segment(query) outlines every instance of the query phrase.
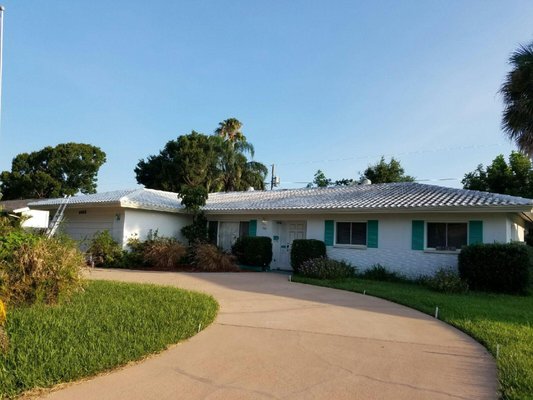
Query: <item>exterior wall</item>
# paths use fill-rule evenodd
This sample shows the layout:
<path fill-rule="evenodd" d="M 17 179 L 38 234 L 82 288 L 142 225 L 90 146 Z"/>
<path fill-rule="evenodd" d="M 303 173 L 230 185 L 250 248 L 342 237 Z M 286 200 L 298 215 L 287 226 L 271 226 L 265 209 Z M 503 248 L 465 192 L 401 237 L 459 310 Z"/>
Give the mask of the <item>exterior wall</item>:
<path fill-rule="evenodd" d="M 75 240 L 79 241 L 81 249 L 86 249 L 89 241 L 95 233 L 107 230 L 110 232 L 114 240 L 121 243 L 122 237 L 124 219 L 123 217 L 124 213 L 122 209 L 118 208 L 66 208 L 63 222 L 60 227 L 65 233 Z M 55 210 L 51 212 L 52 217 L 55 213 Z"/>
<path fill-rule="evenodd" d="M 33 228 L 44 229 L 48 228 L 49 222 L 50 221 L 49 216 L 49 211 L 41 210 L 30 210 L 22 212 L 22 216 L 26 218 L 22 223 L 22 227 L 27 228 Z"/>
<path fill-rule="evenodd" d="M 507 219 L 507 235 L 508 241 L 519 242 L 524 242 L 526 233 L 526 225 L 524 220 L 516 215 L 509 215 Z"/>
<path fill-rule="evenodd" d="M 281 258 L 279 246 L 276 242 L 281 224 L 291 221 L 306 221 L 306 239 L 324 240 L 325 226 L 325 220 L 331 220 L 345 222 L 352 222 L 374 220 L 378 220 L 378 248 L 372 248 L 341 245 L 327 246 L 327 252 L 329 257 L 340 260 L 345 260 L 357 267 L 359 271 L 363 271 L 378 263 L 391 270 L 396 271 L 410 277 L 416 277 L 422 275 L 430 275 L 442 267 L 457 268 L 458 252 L 452 251 L 418 250 L 412 250 L 412 220 L 422 220 L 426 222 L 456 222 L 483 221 L 483 243 L 508 242 L 513 238 L 511 231 L 516 232 L 514 237 L 523 238 L 524 233 L 523 220 L 517 215 L 510 215 L 502 213 L 418 213 L 416 214 L 375 214 L 309 215 L 208 215 L 208 220 L 223 221 L 240 221 L 257 220 L 257 236 L 265 236 L 273 238 L 273 250 L 274 260 Z M 424 248 L 426 248 L 427 230 L 425 226 Z M 271 266 L 277 267 L 275 260 Z M 280 268 L 291 268 L 286 265 Z"/>
<path fill-rule="evenodd" d="M 157 230 L 160 236 L 174 237 L 183 243 L 186 243 L 186 240 L 181 233 L 181 228 L 192 223 L 191 217 L 187 215 L 164 212 L 133 209 L 124 209 L 124 227 L 121 238 L 122 247 L 127 247 L 127 242 L 129 238 L 134 237 L 144 240 L 151 231 L 154 232 Z"/>

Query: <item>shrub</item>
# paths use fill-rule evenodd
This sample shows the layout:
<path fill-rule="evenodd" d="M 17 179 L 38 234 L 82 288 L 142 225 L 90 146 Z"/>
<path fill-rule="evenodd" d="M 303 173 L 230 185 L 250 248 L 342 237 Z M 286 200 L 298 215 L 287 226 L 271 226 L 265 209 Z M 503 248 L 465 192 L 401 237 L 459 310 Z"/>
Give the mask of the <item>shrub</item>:
<path fill-rule="evenodd" d="M 247 237 L 239 238 L 232 247 L 232 252 L 237 258 L 240 263 L 251 266 L 260 266 L 264 268 L 269 266 L 272 260 L 272 240 L 268 237 Z"/>
<path fill-rule="evenodd" d="M 299 269 L 303 262 L 310 259 L 319 258 L 326 258 L 326 247 L 324 242 L 319 240 L 311 239 L 297 239 L 292 242 L 291 257 L 291 266 L 295 273 L 299 273 Z"/>
<path fill-rule="evenodd" d="M 477 244 L 465 246 L 459 255 L 458 260 L 459 274 L 462 279 L 466 281 L 472 290 L 476 290 L 507 293 L 522 294 L 527 291 L 529 285 L 530 271 L 530 262 L 527 247 L 521 244 L 512 243 L 508 244 L 496 244 Z"/>
<path fill-rule="evenodd" d="M 28 240 L 17 246 L 11 255 L 0 260 L 0 296 L 9 303 L 18 304 L 31 304 L 36 302 L 55 303 L 61 297 L 68 297 L 82 287 L 81 271 L 84 265 L 84 256 L 78 249 L 76 243 L 65 238 L 51 238 L 39 237 L 26 233 Z M 21 235 L 17 231 L 14 236 Z"/>
<path fill-rule="evenodd" d="M 457 272 L 450 268 L 440 268 L 433 276 L 420 279 L 420 282 L 425 285 L 431 289 L 439 292 L 448 293 L 464 293 L 468 291 L 468 284 L 461 279 Z"/>
<path fill-rule="evenodd" d="M 203 243 L 195 245 L 193 259 L 194 263 L 199 270 L 207 272 L 225 272 L 240 271 L 236 264 L 236 257 L 230 254 L 224 252 L 214 245 Z"/>
<path fill-rule="evenodd" d="M 389 270 L 385 267 L 379 264 L 376 264 L 359 275 L 360 278 L 365 279 L 380 281 L 393 282 L 405 282 L 409 280 L 400 274 Z"/>
<path fill-rule="evenodd" d="M 312 278 L 321 279 L 339 279 L 351 277 L 355 275 L 355 268 L 346 262 L 323 258 L 315 258 L 304 261 L 300 266 L 298 273 L 301 275 Z"/>
<path fill-rule="evenodd" d="M 90 256 L 95 266 L 109 266 L 107 267 L 115 266 L 121 262 L 122 256 L 122 251 L 121 247 L 112 237 L 109 231 L 105 230 L 104 231 L 96 233 L 91 240 L 87 252 Z"/>
<path fill-rule="evenodd" d="M 143 250 L 143 260 L 145 264 L 161 269 L 171 269 L 177 266 L 185 255 L 187 251 L 186 247 L 176 240 L 172 238 L 157 238 L 146 243 Z"/>

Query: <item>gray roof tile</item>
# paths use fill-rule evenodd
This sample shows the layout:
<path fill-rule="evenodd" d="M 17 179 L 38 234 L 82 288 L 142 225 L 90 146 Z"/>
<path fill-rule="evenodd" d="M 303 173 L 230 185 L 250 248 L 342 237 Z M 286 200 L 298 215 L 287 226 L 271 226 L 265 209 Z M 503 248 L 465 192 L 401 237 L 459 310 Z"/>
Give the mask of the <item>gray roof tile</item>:
<path fill-rule="evenodd" d="M 208 212 L 230 212 L 310 210 L 349 210 L 360 211 L 408 209 L 417 210 L 440 208 L 450 210 L 456 208 L 513 207 L 533 208 L 533 200 L 519 197 L 416 183 L 393 183 L 389 184 L 378 184 L 322 188 L 309 188 L 285 190 L 211 193 L 204 209 Z M 143 208 L 174 212 L 184 210 L 176 193 L 147 189 L 133 189 L 71 197 L 70 204 L 119 204 L 124 207 Z M 63 199 L 50 199 L 30 203 L 29 206 L 52 206 L 60 204 Z"/>

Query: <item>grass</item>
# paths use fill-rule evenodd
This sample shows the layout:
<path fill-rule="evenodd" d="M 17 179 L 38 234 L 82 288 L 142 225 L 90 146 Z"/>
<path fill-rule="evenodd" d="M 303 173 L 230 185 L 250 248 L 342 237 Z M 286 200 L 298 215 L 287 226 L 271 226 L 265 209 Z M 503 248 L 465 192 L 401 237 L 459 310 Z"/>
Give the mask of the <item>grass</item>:
<path fill-rule="evenodd" d="M 76 294 L 69 302 L 63 302 L 53 307 L 40 305 L 9 310 L 6 326 L 10 341 L 8 353 L 0 356 L 0 398 L 11 398 L 27 390 L 43 387 L 50 387 L 56 384 L 75 380 L 118 367 L 134 360 L 138 360 L 149 354 L 165 350 L 169 345 L 191 337 L 214 320 L 218 309 L 216 301 L 210 296 L 169 287 L 99 281 L 88 282 L 85 292 Z"/>
<path fill-rule="evenodd" d="M 501 346 L 497 361 L 501 394 L 502 398 L 516 400 L 533 399 L 533 296 L 517 296 L 472 292 L 465 294 L 445 294 L 433 291 L 420 285 L 409 283 L 382 282 L 352 278 L 340 280 L 318 280 L 294 275 L 292 281 L 363 293 L 365 289 L 367 294 L 386 299 L 413 308 L 434 316 L 435 306 L 439 306 L 439 318 L 465 332 L 481 343 L 495 356 L 497 345 Z"/>

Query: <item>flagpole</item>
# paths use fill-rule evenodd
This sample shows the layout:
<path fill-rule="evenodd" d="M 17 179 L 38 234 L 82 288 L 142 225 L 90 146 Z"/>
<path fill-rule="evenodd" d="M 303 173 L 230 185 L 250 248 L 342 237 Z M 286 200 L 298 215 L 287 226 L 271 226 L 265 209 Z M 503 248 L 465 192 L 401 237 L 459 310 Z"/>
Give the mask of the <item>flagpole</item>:
<path fill-rule="evenodd" d="M 3 64 L 3 24 L 4 10 L 5 10 L 4 6 L 0 5 L 0 123 L 1 125 L 2 105 L 2 84 Z"/>

